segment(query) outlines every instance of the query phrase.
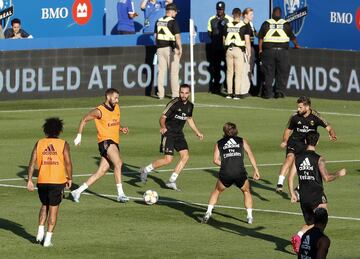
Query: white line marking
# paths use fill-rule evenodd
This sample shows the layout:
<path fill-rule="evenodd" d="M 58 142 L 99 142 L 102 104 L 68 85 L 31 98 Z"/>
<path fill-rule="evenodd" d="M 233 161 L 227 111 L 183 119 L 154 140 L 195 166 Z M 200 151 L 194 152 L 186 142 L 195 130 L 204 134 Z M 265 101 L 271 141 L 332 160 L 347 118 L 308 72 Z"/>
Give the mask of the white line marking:
<path fill-rule="evenodd" d="M 215 166 L 213 167 L 200 167 L 188 168 L 184 168 L 183 171 L 196 171 L 207 170 L 216 169 L 220 168 Z M 326 161 L 326 163 L 347 163 L 360 162 L 360 160 L 335 160 L 331 161 Z M 281 163 L 267 163 L 263 164 L 259 164 L 256 166 L 260 167 L 263 167 L 280 166 L 283 164 Z M 18 177 L 16 178 L 0 179 L 0 182 L 13 181 L 25 180 L 28 178 L 24 178 Z M 72 176 L 75 177 L 83 177 L 90 176 L 93 174 L 76 174 Z M 158 172 L 169 172 L 174 170 L 172 169 L 161 169 L 157 170 L 154 171 Z M 137 171 L 123 171 L 123 175 L 138 173 Z M 113 173 L 108 173 L 105 175 L 113 175 Z M 249 167 L 252 165 L 245 165 L 245 167 Z M 36 177 L 33 178 L 36 179 Z"/>
<path fill-rule="evenodd" d="M 198 103 L 197 105 L 196 103 L 196 108 L 228 108 L 237 109 L 260 110 L 282 111 L 291 112 L 295 112 L 295 110 L 291 109 L 286 109 L 266 107 L 241 106 L 233 105 L 222 105 L 204 104 Z M 95 108 L 93 107 L 76 107 L 74 108 L 59 108 L 37 109 L 32 109 L 10 110 L 0 110 L 0 113 L 11 113 L 32 112 L 36 112 L 57 111 L 80 110 L 89 110 Z M 151 104 L 147 105 L 127 105 L 121 106 L 121 109 L 134 108 L 144 108 L 159 107 L 163 107 L 166 105 L 164 104 Z M 322 114 L 333 115 L 345 116 L 360 117 L 360 114 L 348 113 L 333 112 L 321 111 L 320 113 Z"/>
<path fill-rule="evenodd" d="M 205 207 L 207 207 L 208 204 L 199 203 L 195 202 L 189 202 L 177 200 L 165 200 L 159 199 L 159 202 L 162 203 L 182 204 L 187 205 L 195 205 Z M 282 214 L 291 215 L 295 215 L 300 216 L 303 214 L 302 213 L 283 211 L 276 210 L 262 209 L 253 209 L 253 211 L 263 212 L 268 213 Z M 360 221 L 360 218 L 351 217 L 335 216 L 329 216 L 329 218 L 336 219 L 345 220 Z M 246 210 L 246 208 L 240 207 L 221 205 L 215 205 L 215 207 L 220 208 L 239 210 Z M 4 184 L 0 184 L 0 187 L 17 188 L 24 189 L 28 188 L 25 186 L 12 185 Z M 103 194 L 96 194 L 98 196 L 106 197 L 111 198 L 117 198 L 117 196 L 115 195 Z M 127 196 L 131 199 L 134 200 L 143 200 L 142 198 L 138 197 Z M 83 195 L 94 196 L 95 196 L 95 194 L 91 194 L 91 193 L 84 192 Z M 65 193 L 69 193 L 71 191 L 65 191 Z"/>

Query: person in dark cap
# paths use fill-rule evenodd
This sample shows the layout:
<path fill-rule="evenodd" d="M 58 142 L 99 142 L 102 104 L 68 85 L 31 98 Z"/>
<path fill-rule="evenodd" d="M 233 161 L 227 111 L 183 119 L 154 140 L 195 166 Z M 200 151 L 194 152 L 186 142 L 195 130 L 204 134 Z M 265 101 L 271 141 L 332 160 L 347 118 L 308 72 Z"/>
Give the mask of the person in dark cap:
<path fill-rule="evenodd" d="M 210 65 L 210 70 L 212 77 L 210 82 L 210 86 L 209 90 L 213 93 L 220 93 L 222 84 L 221 83 L 221 77 L 222 61 L 225 65 L 225 51 L 223 41 L 223 37 L 225 33 L 225 27 L 228 23 L 233 21 L 231 16 L 226 15 L 225 10 L 225 3 L 221 1 L 216 3 L 216 15 L 210 17 L 208 21 L 208 32 L 211 42 L 207 47 L 208 58 Z"/>
<path fill-rule="evenodd" d="M 182 45 L 181 41 L 180 28 L 178 22 L 175 20 L 178 10 L 175 4 L 171 3 L 166 6 L 166 15 L 158 20 L 155 26 L 155 35 L 157 48 L 158 66 L 158 92 L 157 94 L 159 99 L 163 99 L 165 96 L 165 75 L 170 71 L 170 77 L 171 95 L 173 99 L 179 96 L 179 76 L 180 60 L 182 53 Z"/>
<path fill-rule="evenodd" d="M 299 46 L 296 38 L 292 31 L 291 26 L 287 21 L 281 18 L 281 10 L 279 7 L 275 7 L 272 14 L 272 18 L 265 21 L 262 25 L 258 35 L 259 41 L 259 54 L 263 63 L 263 70 L 265 81 L 262 97 L 267 99 L 272 97 L 279 98 L 285 98 L 284 92 L 289 76 L 289 53 L 288 49 L 290 39 L 294 44 L 295 48 L 299 48 Z M 273 95 L 272 85 L 275 77 L 275 84 L 274 93 Z"/>

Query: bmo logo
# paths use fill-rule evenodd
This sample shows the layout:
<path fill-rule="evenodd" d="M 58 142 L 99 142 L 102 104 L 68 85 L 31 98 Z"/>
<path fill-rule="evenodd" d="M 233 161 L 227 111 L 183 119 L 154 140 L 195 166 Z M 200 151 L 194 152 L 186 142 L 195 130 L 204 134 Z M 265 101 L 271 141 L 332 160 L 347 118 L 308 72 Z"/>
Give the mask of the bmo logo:
<path fill-rule="evenodd" d="M 331 23 L 346 24 L 350 24 L 352 23 L 354 19 L 353 18 L 353 14 L 351 13 L 346 13 L 334 12 L 330 12 L 330 21 Z"/>
<path fill-rule="evenodd" d="M 88 23 L 92 16 L 92 5 L 90 0 L 75 0 L 75 1 L 72 7 L 72 15 L 75 22 L 80 25 L 84 25 L 87 23 Z"/>
<path fill-rule="evenodd" d="M 41 18 L 42 20 L 55 19 L 66 19 L 69 15 L 69 13 L 68 8 L 64 7 L 60 7 L 58 8 L 42 8 L 41 11 Z"/>

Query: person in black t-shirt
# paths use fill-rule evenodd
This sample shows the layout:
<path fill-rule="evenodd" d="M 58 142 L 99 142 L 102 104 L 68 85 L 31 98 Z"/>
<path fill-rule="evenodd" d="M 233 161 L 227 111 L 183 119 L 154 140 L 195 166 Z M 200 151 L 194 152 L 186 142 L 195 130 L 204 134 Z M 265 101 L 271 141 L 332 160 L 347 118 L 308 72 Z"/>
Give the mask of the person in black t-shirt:
<path fill-rule="evenodd" d="M 186 84 L 180 85 L 180 97 L 174 99 L 168 103 L 160 118 L 160 130 L 161 136 L 160 152 L 164 153 L 164 157 L 155 161 L 147 166 L 140 169 L 140 177 L 142 182 L 146 183 L 148 174 L 153 170 L 169 164 L 172 162 L 175 149 L 180 155 L 180 160 L 176 166 L 166 186 L 171 189 L 178 190 L 176 183 L 177 178 L 186 164 L 189 158 L 188 146 L 183 132 L 183 128 L 186 122 L 188 122 L 189 126 L 195 133 L 200 140 L 202 140 L 204 136 L 197 128 L 193 118 L 193 105 L 189 100 L 190 90 L 190 86 Z"/>
<path fill-rule="evenodd" d="M 202 223 L 207 223 L 211 216 L 214 206 L 217 202 L 219 195 L 227 188 L 234 184 L 244 193 L 244 202 L 247 213 L 247 222 L 251 225 L 253 221 L 252 210 L 252 198 L 250 190 L 250 185 L 244 163 L 244 151 L 246 152 L 255 171 L 252 179 L 256 180 L 260 179 L 260 174 L 257 166 L 256 161 L 249 144 L 246 140 L 238 136 L 238 131 L 234 123 L 228 122 L 223 127 L 224 137 L 217 142 L 214 149 L 214 163 L 219 166 L 220 166 L 219 177 L 214 190 L 211 194 L 209 201 L 207 210 L 202 220 Z"/>
<path fill-rule="evenodd" d="M 299 196 L 301 208 L 304 218 L 306 224 L 302 228 L 297 234 L 292 237 L 293 250 L 298 254 L 301 238 L 306 231 L 313 227 L 314 221 L 314 210 L 319 207 L 327 208 L 327 199 L 324 193 L 323 180 L 329 182 L 346 175 L 346 169 L 342 169 L 333 174 L 328 173 L 326 167 L 324 158 L 315 152 L 315 146 L 317 145 L 319 138 L 319 133 L 317 132 L 311 131 L 306 134 L 306 138 L 307 150 L 296 155 L 295 162 L 290 173 L 288 181 L 288 185 L 291 196 L 291 202 L 296 204 L 298 198 L 294 190 L 294 179 L 296 172 L 298 176 L 299 188 Z"/>
<path fill-rule="evenodd" d="M 274 77 L 275 79 L 275 86 L 274 91 L 275 93 L 274 98 L 284 98 L 284 91 L 288 80 L 290 67 L 289 62 L 289 53 L 288 49 L 290 40 L 295 44 L 295 48 L 299 48 L 299 46 L 296 38 L 292 31 L 291 26 L 287 21 L 281 18 L 281 10 L 279 7 L 275 7 L 272 14 L 272 18 L 263 23 L 258 34 L 259 42 L 259 54 L 263 63 L 262 68 L 265 79 L 265 84 L 263 90 L 262 97 L 267 99 L 272 97 L 272 88 Z"/>
<path fill-rule="evenodd" d="M 335 132 L 332 128 L 316 111 L 311 109 L 311 102 L 310 98 L 305 96 L 300 96 L 297 101 L 298 111 L 290 117 L 288 124 L 284 131 L 283 136 L 283 141 L 280 146 L 282 148 L 286 148 L 286 158 L 280 170 L 279 177 L 276 189 L 276 192 L 281 193 L 283 190 L 283 184 L 286 176 L 292 164 L 293 164 L 295 155 L 305 150 L 306 148 L 305 139 L 306 133 L 311 132 L 317 132 L 317 128 L 320 126 L 324 128 L 328 131 L 330 139 L 334 141 L 337 139 Z"/>
<path fill-rule="evenodd" d="M 168 69 L 170 72 L 170 84 L 172 92 L 172 98 L 179 97 L 179 77 L 180 59 L 182 55 L 182 45 L 181 41 L 180 28 L 178 23 L 175 19 L 177 14 L 177 8 L 175 4 L 168 4 L 166 7 L 166 16 L 162 17 L 156 22 L 154 34 L 155 34 L 157 48 L 158 68 L 158 94 L 159 99 L 163 99 L 165 96 L 165 92 L 164 85 L 165 75 L 168 74 Z"/>
<path fill-rule="evenodd" d="M 300 246 L 300 250 L 298 255 L 298 259 L 326 259 L 330 245 L 330 240 L 324 233 L 324 231 L 328 222 L 328 214 L 326 209 L 322 208 L 319 208 L 314 211 L 314 227 L 306 232 L 303 236 L 301 240 Z"/>

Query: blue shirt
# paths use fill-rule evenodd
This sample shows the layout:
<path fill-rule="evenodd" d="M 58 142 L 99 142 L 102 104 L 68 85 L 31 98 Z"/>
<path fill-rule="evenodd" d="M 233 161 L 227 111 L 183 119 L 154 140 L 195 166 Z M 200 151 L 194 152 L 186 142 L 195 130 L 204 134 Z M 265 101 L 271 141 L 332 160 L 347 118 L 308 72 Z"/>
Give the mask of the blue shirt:
<path fill-rule="evenodd" d="M 133 19 L 129 18 L 129 14 L 135 13 L 134 4 L 132 0 L 118 0 L 117 7 L 118 20 L 117 29 L 118 31 L 135 32 L 135 27 Z"/>
<path fill-rule="evenodd" d="M 166 1 L 167 0 L 157 0 L 155 4 L 149 1 L 148 2 L 145 9 L 143 10 L 144 14 L 144 28 L 143 32 L 146 33 L 154 33 L 155 25 L 158 19 L 159 19 L 165 15 Z"/>

